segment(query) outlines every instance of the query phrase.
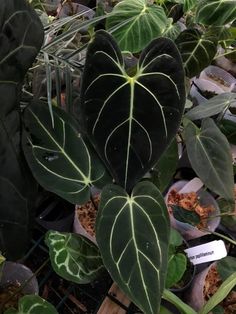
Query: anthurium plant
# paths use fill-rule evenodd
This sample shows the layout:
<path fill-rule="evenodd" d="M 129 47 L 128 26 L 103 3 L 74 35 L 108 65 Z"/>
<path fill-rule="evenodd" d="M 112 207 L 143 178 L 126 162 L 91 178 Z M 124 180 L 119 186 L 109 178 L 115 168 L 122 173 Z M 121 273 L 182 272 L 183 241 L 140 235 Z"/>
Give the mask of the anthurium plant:
<path fill-rule="evenodd" d="M 111 12 L 81 23 L 81 28 L 93 25 L 100 20 L 105 20 L 102 30 L 89 29 L 90 41 L 77 51 L 86 50 L 86 59 L 81 76 L 77 117 L 59 108 L 60 96 L 56 107 L 51 104 L 50 62 L 66 62 L 68 73 L 73 66 L 72 59 L 60 57 L 60 43 L 81 29 L 72 25 L 66 31 L 65 22 L 55 24 L 55 33 L 49 26 L 46 30 L 46 37 L 51 39 L 41 49 L 46 65 L 48 96 L 48 105 L 33 97 L 23 113 L 23 124 L 17 137 L 24 150 L 24 155 L 35 178 L 45 189 L 55 193 L 74 204 L 84 204 L 90 197 L 90 189 L 94 186 L 102 190 L 96 223 L 96 236 L 98 247 L 79 235 L 49 231 L 46 238 L 54 268 L 59 274 L 78 283 L 88 283 L 107 269 L 114 280 L 133 302 L 146 314 L 159 314 L 161 298 L 171 301 L 188 314 L 195 312 L 165 289 L 167 272 L 170 231 L 169 215 L 162 194 L 172 178 L 178 159 L 176 134 L 179 133 L 186 147 L 191 166 L 207 187 L 230 203 L 234 202 L 232 161 L 229 143 L 214 120 L 214 116 L 231 107 L 235 99 L 232 93 L 225 94 L 223 98 L 211 102 L 199 121 L 195 107 L 189 111 L 183 119 L 189 80 L 212 62 L 217 53 L 217 45 L 222 44 L 227 49 L 232 42 L 231 24 L 236 17 L 235 1 L 173 1 L 123 0 L 116 5 Z M 12 109 L 19 115 L 19 95 L 25 73 L 34 60 L 42 42 L 42 28 L 37 17 L 24 0 L 14 1 L 1 1 L 0 30 L 3 40 L 7 39 L 7 44 L 0 47 L 3 57 L 0 62 L 2 67 L 0 83 L 8 94 L 17 96 L 6 100 L 6 92 L 1 94 L 3 104 L 12 101 L 3 118 L 8 117 Z M 28 191 L 19 179 L 23 197 L 19 198 L 25 202 Z M 129 69 L 126 55 L 134 57 L 135 63 Z M 27 23 L 15 23 L 23 20 L 27 16 Z M 147 173 L 151 174 L 149 179 L 142 179 Z M 7 171 L 4 162 L 1 171 Z M 13 189 L 17 197 L 22 195 Z M 188 28 L 183 30 L 182 24 Z"/>

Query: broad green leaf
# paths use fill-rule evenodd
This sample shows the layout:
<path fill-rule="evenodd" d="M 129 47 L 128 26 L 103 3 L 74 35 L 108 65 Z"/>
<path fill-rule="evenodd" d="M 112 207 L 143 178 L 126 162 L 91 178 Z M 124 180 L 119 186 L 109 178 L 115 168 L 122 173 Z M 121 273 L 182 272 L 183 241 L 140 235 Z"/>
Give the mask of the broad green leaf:
<path fill-rule="evenodd" d="M 202 104 L 197 106 L 192 109 L 185 115 L 188 119 L 195 120 L 209 117 L 220 113 L 223 112 L 232 105 L 236 105 L 236 94 L 234 93 L 224 93 L 213 97 Z"/>
<path fill-rule="evenodd" d="M 8 259 L 14 260 L 18 259 L 24 255 L 30 238 L 30 226 L 33 222 L 33 209 L 35 198 L 36 185 L 26 164 L 21 147 L 21 142 L 22 124 L 20 120 L 20 104 L 22 84 L 26 73 L 36 57 L 40 49 L 44 37 L 43 28 L 39 19 L 33 9 L 23 0 L 10 0 L 6 1 L 0 1 L 0 144 L 0 237 L 0 249 Z"/>
<path fill-rule="evenodd" d="M 54 129 L 52 126 L 51 119 L 48 107 L 41 103 L 34 103 L 25 110 L 24 116 L 24 120 L 29 133 L 28 138 L 29 144 L 25 146 L 25 153 L 28 163 L 31 168 L 32 172 L 39 183 L 46 189 L 55 193 L 74 204 L 83 204 L 90 198 L 90 189 L 91 185 L 102 187 L 103 183 L 107 181 L 106 171 L 100 160 L 86 142 L 81 136 L 77 128 L 76 122 L 64 111 L 55 107 L 53 108 L 54 124 Z"/>
<path fill-rule="evenodd" d="M 159 36 L 163 33 L 166 27 L 167 23 L 167 18 L 163 8 L 146 0 L 123 0 L 116 5 L 113 10 L 111 15 L 107 18 L 106 29 L 113 34 L 119 45 L 121 50 L 133 52 L 140 52 L 150 41 Z"/>
<path fill-rule="evenodd" d="M 170 206 L 172 207 L 174 218 L 179 221 L 184 223 L 188 223 L 194 226 L 195 226 L 200 223 L 200 216 L 194 211 L 190 211 L 178 206 L 174 205 Z"/>
<path fill-rule="evenodd" d="M 99 154 L 109 169 L 117 183 L 129 191 L 155 164 L 175 135 L 179 127 L 185 102 L 184 74 L 181 59 L 178 51 L 173 42 L 166 38 L 159 38 L 151 42 L 143 51 L 137 65 L 137 71 L 132 77 L 126 73 L 122 55 L 113 38 L 107 33 L 103 31 L 98 31 L 88 49 L 87 58 L 83 77 L 81 95 L 81 111 L 80 115 L 84 123 L 83 128 Z"/>
<path fill-rule="evenodd" d="M 236 273 L 236 258 L 232 256 L 226 256 L 226 257 L 222 259 L 217 262 L 217 270 L 223 282 L 224 281 L 233 273 Z"/>
<path fill-rule="evenodd" d="M 176 138 L 174 138 L 171 143 L 167 148 L 165 152 L 162 155 L 157 163 L 153 168 L 151 174 L 151 179 L 152 181 L 160 190 L 162 193 L 167 188 L 176 170 L 179 158 L 178 153 L 178 146 Z"/>
<path fill-rule="evenodd" d="M 90 241 L 84 237 L 80 235 L 71 233 L 62 233 L 55 231 L 48 231 L 45 238 L 45 241 L 49 248 L 49 252 L 50 258 L 54 271 L 60 276 L 70 281 L 80 284 L 90 283 L 94 280 L 104 271 L 104 267 L 102 261 L 101 256 L 98 249 L 95 244 Z"/>
<path fill-rule="evenodd" d="M 205 25 L 214 25 L 219 26 L 227 24 L 235 20 L 236 18 L 236 1 L 234 0 L 203 0 L 198 2 L 198 4 L 195 18 L 197 23 L 201 23 Z"/>
<path fill-rule="evenodd" d="M 212 36 L 208 36 L 202 33 L 196 29 L 187 29 L 180 33 L 180 34 L 175 41 L 178 47 L 182 57 L 186 74 L 190 78 L 191 78 L 198 74 L 206 67 L 210 64 L 216 53 L 217 49 L 217 41 L 216 37 Z"/>
<path fill-rule="evenodd" d="M 58 314 L 58 313 L 55 307 L 51 304 L 42 298 L 36 295 L 26 295 L 19 300 L 18 309 L 18 310 L 13 309 L 9 309 L 4 312 L 4 314 Z"/>
<path fill-rule="evenodd" d="M 170 291 L 166 289 L 164 289 L 162 298 L 164 299 L 175 305 L 178 308 L 181 313 L 182 314 L 198 314 L 193 309 L 180 299 L 180 298 Z"/>
<path fill-rule="evenodd" d="M 196 125 L 189 121 L 185 123 L 184 135 L 186 140 L 186 146 L 189 159 L 194 170 L 199 177 L 209 189 L 229 201 L 234 203 L 234 187 L 233 172 L 231 152 L 229 144 L 225 136 L 221 132 L 212 119 L 207 118 L 202 121 L 201 130 Z"/>
<path fill-rule="evenodd" d="M 167 268 L 168 256 L 168 250 L 170 227 L 168 212 L 163 197 L 156 187 L 151 183 L 146 181 L 137 184 L 130 196 L 120 187 L 112 184 L 103 188 L 96 227 L 96 238 L 106 267 L 110 273 L 113 279 L 130 299 L 142 310 L 147 314 L 154 314 L 158 313 L 161 298 L 164 287 Z"/>
<path fill-rule="evenodd" d="M 212 309 L 220 303 L 229 293 L 234 287 L 236 284 L 236 272 L 235 272 L 229 276 L 221 285 L 217 291 L 215 293 L 207 302 L 199 312 L 199 314 L 206 314 L 210 313 Z"/>

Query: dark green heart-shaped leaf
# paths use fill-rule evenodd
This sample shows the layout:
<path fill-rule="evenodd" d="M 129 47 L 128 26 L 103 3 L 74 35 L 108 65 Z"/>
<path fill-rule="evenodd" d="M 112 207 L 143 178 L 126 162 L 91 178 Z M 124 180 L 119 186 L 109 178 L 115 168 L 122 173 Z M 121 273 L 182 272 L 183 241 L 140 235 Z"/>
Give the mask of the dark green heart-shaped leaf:
<path fill-rule="evenodd" d="M 60 109 L 55 107 L 53 108 L 54 126 L 53 128 L 48 107 L 41 103 L 33 103 L 25 112 L 24 117 L 25 123 L 30 134 L 28 138 L 30 145 L 25 145 L 25 152 L 27 160 L 36 179 L 44 188 L 57 194 L 75 204 L 83 204 L 90 198 L 90 190 L 91 184 L 100 187 L 107 181 L 106 170 L 97 156 L 81 136 L 77 128 L 76 122 L 67 113 Z"/>
<path fill-rule="evenodd" d="M 170 228 L 169 223 L 169 215 L 163 197 L 156 187 L 148 181 L 137 184 L 130 197 L 121 187 L 114 185 L 110 185 L 105 187 L 102 193 L 96 227 L 96 237 L 103 259 L 105 265 L 114 280 L 134 303 L 147 314 L 159 313 L 160 300 L 163 292 L 168 260 L 168 249 Z"/>
<path fill-rule="evenodd" d="M 83 127 L 89 138 L 119 184 L 129 190 L 133 187 L 136 182 L 155 164 L 176 133 L 180 123 L 185 101 L 184 74 L 180 56 L 176 47 L 173 42 L 165 38 L 156 39 L 142 52 L 137 67 L 137 71 L 132 77 L 126 73 L 121 53 L 112 37 L 104 31 L 99 31 L 89 46 L 83 79 L 81 94 L 81 116 L 84 123 Z"/>
<path fill-rule="evenodd" d="M 200 223 L 200 218 L 198 214 L 194 211 L 190 211 L 178 206 L 174 205 L 171 206 L 171 207 L 173 211 L 173 214 L 176 220 L 177 220 L 184 223 L 188 223 L 194 226 L 195 226 Z"/>
<path fill-rule="evenodd" d="M 8 259 L 14 260 L 20 258 L 25 253 L 30 237 L 30 225 L 33 219 L 33 205 L 34 207 L 36 185 L 32 177 L 25 161 L 21 147 L 21 139 L 22 125 L 20 119 L 20 103 L 22 83 L 25 75 L 28 69 L 32 64 L 41 46 L 44 37 L 43 28 L 37 15 L 31 7 L 24 0 L 9 0 L 7 1 L 0 1 L 0 144 L 0 249 Z"/>
<path fill-rule="evenodd" d="M 186 29 L 179 35 L 175 41 L 180 51 L 181 55 L 183 59 L 185 71 L 187 76 L 191 78 L 192 77 L 198 74 L 206 67 L 210 64 L 216 53 L 217 47 L 217 41 L 216 37 L 212 36 L 208 36 L 201 33 L 196 29 Z"/>
<path fill-rule="evenodd" d="M 221 94 L 213 97 L 202 104 L 195 107 L 188 112 L 185 116 L 191 120 L 195 120 L 209 117 L 218 114 L 222 112 L 222 113 L 228 108 L 233 105 L 236 105 L 236 94 L 234 93 L 223 93 Z"/>
<path fill-rule="evenodd" d="M 138 52 L 142 50 L 150 41 L 159 36 L 163 33 L 166 27 L 167 23 L 167 18 L 163 8 L 146 0 L 123 0 L 116 5 L 113 10 L 111 15 L 107 19 L 106 29 L 112 32 L 113 36 L 117 41 L 119 45 L 121 50 L 133 52 Z"/>
<path fill-rule="evenodd" d="M 58 313 L 55 307 L 51 304 L 42 298 L 36 295 L 27 295 L 19 299 L 18 310 L 12 309 L 8 309 L 8 310 L 3 313 L 5 314 L 58 314 Z"/>
<path fill-rule="evenodd" d="M 207 25 L 216 25 L 218 26 L 227 24 L 235 20 L 236 18 L 236 1 L 234 0 L 203 0 L 198 2 L 198 4 L 195 18 L 197 23 L 201 23 Z"/>
<path fill-rule="evenodd" d="M 105 270 L 103 264 L 99 251 L 96 245 L 81 235 L 69 233 L 62 233 L 55 231 L 49 231 L 46 235 L 45 241 L 49 248 L 49 253 L 52 265 L 55 272 L 60 276 L 70 281 L 80 284 L 90 283 L 95 279 Z"/>
<path fill-rule="evenodd" d="M 176 170 L 179 158 L 178 153 L 178 146 L 176 138 L 174 138 L 171 143 L 167 148 L 160 158 L 157 163 L 153 168 L 151 172 L 151 179 L 152 181 L 160 190 L 162 193 L 167 188 Z"/>
<path fill-rule="evenodd" d="M 234 203 L 234 183 L 231 151 L 229 144 L 225 136 L 221 132 L 212 119 L 207 118 L 202 121 L 201 129 L 197 128 L 191 121 L 186 122 L 184 131 L 188 156 L 191 164 L 194 170 L 199 177 L 209 189 L 221 196 L 227 200 Z"/>

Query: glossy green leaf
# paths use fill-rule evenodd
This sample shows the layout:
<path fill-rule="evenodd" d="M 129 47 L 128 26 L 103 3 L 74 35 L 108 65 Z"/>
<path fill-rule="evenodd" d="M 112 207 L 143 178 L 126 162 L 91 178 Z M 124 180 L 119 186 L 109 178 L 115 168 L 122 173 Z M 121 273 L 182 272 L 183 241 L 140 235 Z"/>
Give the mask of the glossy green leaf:
<path fill-rule="evenodd" d="M 228 108 L 233 105 L 236 105 L 236 94 L 234 93 L 223 93 L 221 94 L 213 97 L 202 104 L 197 106 L 192 109 L 185 115 L 188 119 L 195 120 L 209 117 L 218 114 L 222 112 L 222 113 Z"/>
<path fill-rule="evenodd" d="M 216 25 L 218 26 L 227 24 L 235 20 L 236 18 L 236 1 L 234 0 L 203 0 L 198 2 L 198 4 L 195 18 L 197 23 L 201 23 L 205 25 Z"/>
<path fill-rule="evenodd" d="M 92 149 L 81 136 L 78 130 L 76 122 L 64 111 L 55 107 L 53 108 L 54 128 L 52 126 L 51 119 L 48 107 L 41 103 L 34 103 L 25 110 L 24 119 L 26 126 L 29 132 L 28 137 L 29 144 L 25 146 L 25 154 L 32 172 L 39 183 L 46 189 L 55 193 L 74 204 L 83 204 L 90 198 L 90 189 L 91 185 L 102 187 L 107 178 L 105 168 Z"/>
<path fill-rule="evenodd" d="M 206 314 L 210 313 L 212 309 L 220 303 L 229 293 L 234 287 L 236 284 L 236 272 L 235 272 L 229 276 L 221 285 L 217 291 L 215 293 L 207 302 L 199 312 L 199 314 Z"/>
<path fill-rule="evenodd" d="M 202 121 L 201 129 L 197 128 L 191 121 L 185 122 L 185 129 L 184 134 L 186 141 L 187 152 L 191 165 L 198 176 L 210 190 L 223 197 L 229 201 L 234 202 L 234 185 L 232 161 L 231 153 L 229 144 L 225 136 L 221 132 L 212 119 L 207 118 Z"/>
<path fill-rule="evenodd" d="M 89 47 L 84 71 L 81 95 L 81 111 L 80 115 L 83 122 L 83 129 L 106 164 L 117 183 L 129 191 L 151 168 L 162 154 L 177 132 L 181 119 L 185 101 L 184 73 L 179 53 L 173 42 L 165 38 L 159 38 L 151 42 L 143 51 L 138 62 L 137 71 L 134 76 L 130 76 L 126 73 L 122 55 L 113 38 L 107 33 L 103 31 L 98 31 Z"/>
<path fill-rule="evenodd" d="M 131 300 L 142 310 L 147 314 L 157 314 L 159 309 L 161 297 L 164 287 L 167 268 L 169 236 L 170 231 L 169 218 L 168 212 L 163 198 L 161 194 L 153 184 L 147 181 L 143 181 L 135 186 L 134 190 L 130 196 L 120 187 L 115 185 L 106 186 L 102 192 L 99 214 L 97 218 L 96 231 L 96 237 L 103 259 L 105 265 L 114 280 Z"/>
<path fill-rule="evenodd" d="M 142 50 L 150 41 L 159 36 L 163 33 L 166 27 L 167 23 L 167 18 L 164 11 L 162 7 L 152 3 L 147 0 L 123 0 L 116 5 L 113 10 L 111 15 L 107 19 L 106 30 L 111 31 L 114 37 L 117 41 L 119 45 L 121 50 L 133 52 L 138 52 Z"/>
<path fill-rule="evenodd" d="M 51 304 L 42 298 L 36 295 L 27 295 L 22 297 L 19 301 L 18 308 L 18 310 L 13 309 L 9 309 L 4 312 L 4 314 L 58 314 L 58 313 L 55 307 Z"/>
<path fill-rule="evenodd" d="M 194 226 L 195 226 L 200 223 L 200 218 L 198 214 L 194 211 L 190 211 L 178 206 L 174 205 L 170 206 L 172 207 L 174 218 L 179 221 L 184 223 L 188 223 Z"/>
<path fill-rule="evenodd" d="M 68 280 L 76 283 L 81 284 L 89 283 L 96 279 L 104 270 L 103 264 L 99 250 L 95 244 L 94 244 L 86 238 L 80 235 L 71 233 L 62 233 L 55 231 L 49 231 L 46 235 L 45 241 L 49 248 L 49 253 L 52 265 L 55 272 L 60 276 Z"/>
<path fill-rule="evenodd" d="M 29 243 L 30 235 L 30 226 L 33 220 L 33 205 L 34 207 L 36 185 L 25 162 L 21 146 L 21 142 L 22 124 L 20 120 L 20 106 L 21 90 L 24 77 L 37 55 L 42 43 L 44 34 L 42 25 L 33 9 L 24 0 L 9 0 L 7 1 L 0 1 L 0 144 L 0 241 L 0 249 L 8 259 L 14 260 L 23 256 Z"/>
<path fill-rule="evenodd" d="M 171 143 L 167 148 L 165 152 L 162 155 L 157 163 L 153 168 L 151 172 L 151 179 L 152 181 L 160 190 L 162 193 L 167 188 L 171 181 L 174 174 L 175 173 L 179 158 L 178 153 L 178 146 L 176 138 L 174 138 Z"/>
<path fill-rule="evenodd" d="M 175 41 L 180 51 L 183 61 L 186 74 L 190 79 L 198 74 L 206 67 L 210 64 L 216 53 L 217 49 L 217 41 L 216 37 L 212 36 L 208 36 L 199 32 L 197 29 L 186 29 L 179 35 Z"/>

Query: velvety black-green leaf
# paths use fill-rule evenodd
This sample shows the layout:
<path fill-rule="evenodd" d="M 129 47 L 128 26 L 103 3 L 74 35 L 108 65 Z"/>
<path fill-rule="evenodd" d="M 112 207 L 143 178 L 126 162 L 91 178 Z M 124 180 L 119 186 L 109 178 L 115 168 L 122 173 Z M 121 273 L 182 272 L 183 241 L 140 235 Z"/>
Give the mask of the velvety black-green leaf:
<path fill-rule="evenodd" d="M 203 0 L 198 2 L 198 4 L 195 18 L 197 23 L 201 23 L 205 25 L 214 25 L 218 26 L 227 24 L 235 20 L 236 18 L 236 1 L 234 0 Z"/>
<path fill-rule="evenodd" d="M 236 94 L 234 93 L 223 93 L 221 94 L 213 97 L 202 104 L 199 105 L 190 110 L 185 116 L 189 119 L 194 120 L 205 118 L 218 114 L 222 112 L 222 113 L 228 108 L 232 105 L 236 104 Z"/>
<path fill-rule="evenodd" d="M 185 101 L 184 73 L 180 56 L 176 47 L 172 41 L 165 38 L 159 38 L 151 42 L 142 52 L 137 67 L 137 72 L 132 77 L 126 73 L 121 53 L 114 39 L 104 31 L 98 31 L 88 49 L 81 93 L 81 117 L 84 123 L 83 128 L 96 149 L 110 170 L 117 183 L 129 190 L 133 187 L 136 182 L 155 164 L 176 133 L 180 123 Z"/>
<path fill-rule="evenodd" d="M 188 156 L 191 164 L 194 170 L 198 176 L 210 190 L 221 196 L 230 202 L 234 202 L 234 183 L 231 150 L 229 144 L 226 138 L 216 125 L 212 119 L 207 118 L 202 121 L 201 130 L 196 125 L 189 121 L 185 121 L 185 128 L 184 132 Z"/>
<path fill-rule="evenodd" d="M 24 119 L 26 126 L 29 132 L 28 139 L 29 143 L 25 147 L 25 154 L 32 172 L 39 183 L 46 189 L 55 193 L 69 201 L 75 204 L 83 204 L 90 198 L 90 190 L 91 184 L 101 188 L 109 179 L 103 165 L 93 150 L 82 137 L 78 131 L 75 120 L 63 110 L 53 107 L 54 126 L 53 128 L 48 106 L 41 103 L 34 103 L 25 110 Z"/>
<path fill-rule="evenodd" d="M 96 226 L 96 237 L 103 259 L 105 265 L 114 280 L 131 300 L 142 310 L 147 314 L 159 313 L 160 302 L 164 286 L 167 268 L 169 236 L 170 231 L 169 218 L 168 212 L 163 197 L 156 187 L 151 183 L 146 180 L 136 185 L 131 195 L 128 195 L 121 187 L 114 185 L 106 186 L 102 192 Z"/>
<path fill-rule="evenodd" d="M 170 182 L 176 170 L 179 158 L 178 153 L 178 146 L 176 138 L 174 138 L 171 143 L 163 154 L 157 163 L 153 168 L 151 172 L 151 179 L 152 181 L 160 190 L 162 193 L 166 189 Z"/>
<path fill-rule="evenodd" d="M 217 41 L 216 37 L 212 36 L 208 36 L 202 33 L 196 29 L 186 29 L 179 35 L 175 41 L 180 51 L 183 61 L 186 75 L 190 78 L 198 74 L 206 67 L 210 64 L 216 53 L 217 49 Z"/>
<path fill-rule="evenodd" d="M 90 241 L 86 238 L 80 235 L 71 233 L 63 233 L 55 231 L 49 231 L 46 235 L 45 241 L 49 248 L 49 253 L 51 262 L 54 270 L 58 275 L 67 280 L 80 284 L 84 284 L 89 283 L 96 279 L 105 270 L 99 250 L 95 244 Z"/>
<path fill-rule="evenodd" d="M 8 310 L 3 313 L 5 314 L 58 314 L 58 313 L 55 307 L 50 303 L 39 296 L 35 295 L 27 295 L 20 298 L 18 305 L 18 309 L 8 309 Z"/>
<path fill-rule="evenodd" d="M 44 37 L 43 28 L 37 15 L 31 7 L 23 0 L 10 0 L 6 1 L 0 1 L 0 144 L 0 227 L 0 249 L 8 259 L 18 259 L 25 253 L 30 237 L 29 229 L 33 216 L 33 203 L 35 199 L 35 194 L 36 184 L 32 178 L 24 159 L 21 147 L 21 137 L 22 127 L 20 119 L 20 102 L 22 83 L 25 75 L 28 69 L 32 64 L 40 48 Z"/>
<path fill-rule="evenodd" d="M 198 214 L 194 211 L 190 211 L 178 206 L 174 205 L 172 205 L 173 214 L 176 220 L 186 223 L 188 223 L 194 226 L 195 226 L 200 223 L 200 218 Z"/>
<path fill-rule="evenodd" d="M 123 0 L 116 5 L 108 18 L 107 17 L 106 29 L 112 33 L 114 37 L 117 41 L 121 50 L 125 51 L 129 51 L 133 53 L 142 51 L 143 48 L 151 41 L 155 38 L 163 34 L 167 24 L 167 18 L 165 12 L 163 8 L 146 0 Z"/>

